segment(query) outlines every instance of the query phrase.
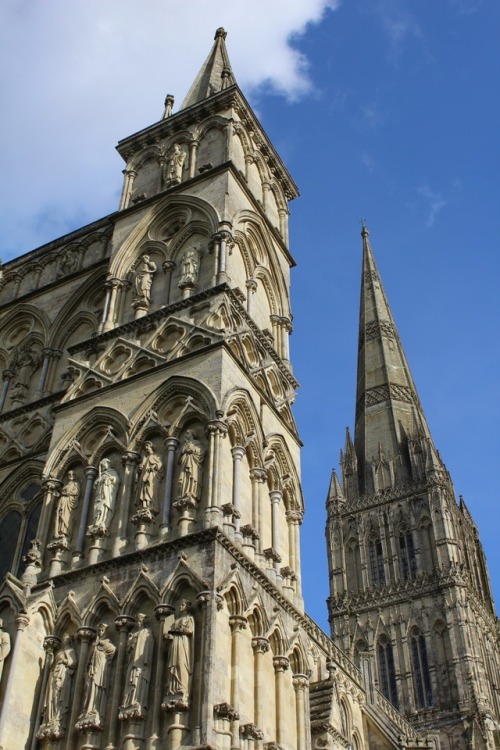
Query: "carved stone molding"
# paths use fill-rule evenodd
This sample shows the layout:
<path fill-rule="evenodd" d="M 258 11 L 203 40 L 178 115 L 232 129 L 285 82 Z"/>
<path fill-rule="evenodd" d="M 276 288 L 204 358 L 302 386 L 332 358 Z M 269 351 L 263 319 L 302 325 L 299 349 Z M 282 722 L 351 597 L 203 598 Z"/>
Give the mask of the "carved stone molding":
<path fill-rule="evenodd" d="M 230 627 L 232 632 L 236 632 L 244 630 L 247 628 L 248 620 L 246 617 L 237 615 L 230 615 L 229 620 Z"/>
<path fill-rule="evenodd" d="M 227 719 L 231 721 L 239 720 L 239 715 L 235 709 L 231 705 L 227 703 L 222 703 L 220 704 L 214 705 L 214 713 L 218 718 Z"/>
<path fill-rule="evenodd" d="M 255 653 L 267 653 L 270 648 L 270 644 L 268 639 L 261 636 L 257 636 L 252 639 L 251 645 Z"/>
<path fill-rule="evenodd" d="M 273 665 L 275 672 L 283 672 L 289 669 L 290 663 L 289 659 L 284 656 L 273 656 Z"/>
<path fill-rule="evenodd" d="M 262 730 L 254 724 L 250 723 L 241 725 L 239 730 L 240 736 L 243 739 L 260 740 L 261 742 L 264 738 L 264 734 Z"/>

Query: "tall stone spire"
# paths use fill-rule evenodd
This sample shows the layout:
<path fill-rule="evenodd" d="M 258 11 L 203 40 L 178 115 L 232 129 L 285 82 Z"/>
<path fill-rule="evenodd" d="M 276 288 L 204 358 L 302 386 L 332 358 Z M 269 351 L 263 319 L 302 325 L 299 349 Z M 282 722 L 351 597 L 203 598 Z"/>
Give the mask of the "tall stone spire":
<path fill-rule="evenodd" d="M 212 95 L 234 84 L 235 81 L 225 43 L 227 32 L 222 28 L 218 28 L 214 36 L 215 41 L 210 53 L 205 61 L 181 105 L 182 109 L 195 105 Z"/>
<path fill-rule="evenodd" d="M 368 230 L 364 225 L 362 231 L 363 249 L 359 333 L 355 434 L 354 441 L 358 463 L 358 472 L 361 493 L 377 490 L 375 477 L 378 469 L 385 466 L 388 479 L 385 485 L 404 480 L 410 472 L 410 464 L 408 452 L 408 437 L 417 437 L 432 445 L 431 437 L 383 286 L 375 262 L 370 244 Z"/>

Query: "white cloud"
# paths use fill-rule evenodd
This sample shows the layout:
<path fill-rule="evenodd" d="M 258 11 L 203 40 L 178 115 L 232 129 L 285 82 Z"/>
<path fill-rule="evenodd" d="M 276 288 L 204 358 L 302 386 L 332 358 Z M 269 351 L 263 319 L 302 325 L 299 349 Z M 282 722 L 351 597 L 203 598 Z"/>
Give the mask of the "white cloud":
<path fill-rule="evenodd" d="M 420 26 L 416 18 L 409 8 L 405 0 L 377 0 L 374 8 L 380 19 L 384 30 L 389 40 L 391 47 L 390 53 L 392 57 L 397 58 L 401 52 L 404 43 L 411 38 L 415 38 L 420 39 L 422 34 Z"/>
<path fill-rule="evenodd" d="M 442 194 L 433 190 L 427 185 L 423 185 L 417 189 L 418 194 L 425 200 L 427 212 L 425 223 L 428 228 L 433 226 L 440 211 L 447 205 L 448 201 L 443 198 Z"/>
<path fill-rule="evenodd" d="M 179 105 L 210 49 L 215 28 L 223 25 L 228 32 L 227 45 L 237 80 L 247 95 L 265 85 L 293 100 L 311 90 L 307 60 L 293 45 L 293 39 L 305 31 L 308 24 L 320 22 L 325 13 L 338 7 L 340 0 L 192 0 L 188 3 L 175 0 L 46 0 L 32 3 L 15 0 L 4 0 L 0 7 L 0 42 L 2 58 L 0 89 L 2 97 L 0 199 L 0 217 L 4 260 L 117 208 L 122 162 L 112 151 L 114 142 L 160 119 L 165 94 L 173 92 Z"/>

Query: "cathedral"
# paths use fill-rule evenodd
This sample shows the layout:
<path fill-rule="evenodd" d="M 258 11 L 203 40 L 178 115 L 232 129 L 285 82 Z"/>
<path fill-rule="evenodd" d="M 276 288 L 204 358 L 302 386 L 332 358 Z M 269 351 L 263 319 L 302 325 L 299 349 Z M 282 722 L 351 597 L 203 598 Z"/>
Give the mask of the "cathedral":
<path fill-rule="evenodd" d="M 297 187 L 235 81 L 225 43 L 226 33 L 219 28 L 209 55 L 178 110 L 168 95 L 161 120 L 117 143 L 126 167 L 118 211 L 5 264 L 0 279 L 0 657 L 0 750 L 488 750 L 500 749 L 500 677 L 499 628 L 478 531 L 462 498 L 458 501 L 426 422 L 364 227 L 356 411 L 353 438 L 348 431 L 338 473 L 332 472 L 325 513 L 330 589 L 328 610 L 331 633 L 327 636 L 303 609 L 300 530 L 304 511 L 300 474 L 300 441 L 291 406 L 297 387 L 289 357 L 291 256 L 288 243 L 289 202 L 298 196 Z"/>

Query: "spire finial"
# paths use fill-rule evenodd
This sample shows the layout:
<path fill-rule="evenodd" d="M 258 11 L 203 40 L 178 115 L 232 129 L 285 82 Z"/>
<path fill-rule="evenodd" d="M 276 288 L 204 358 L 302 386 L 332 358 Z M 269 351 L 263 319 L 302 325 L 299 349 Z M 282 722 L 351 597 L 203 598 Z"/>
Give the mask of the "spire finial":
<path fill-rule="evenodd" d="M 164 104 L 165 109 L 164 107 L 163 119 L 164 119 L 171 116 L 172 114 L 173 107 L 174 103 L 174 96 L 170 94 L 167 94 Z"/>
<path fill-rule="evenodd" d="M 361 234 L 362 238 L 370 236 L 367 228 L 367 222 L 366 218 L 362 217 L 360 220 L 361 230 Z"/>
<path fill-rule="evenodd" d="M 214 40 L 217 40 L 220 36 L 224 40 L 226 39 L 227 35 L 227 33 L 223 27 L 219 27 L 216 31 L 215 33 Z"/>

